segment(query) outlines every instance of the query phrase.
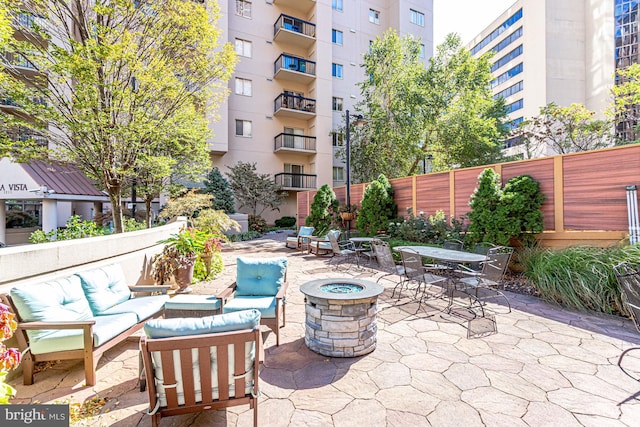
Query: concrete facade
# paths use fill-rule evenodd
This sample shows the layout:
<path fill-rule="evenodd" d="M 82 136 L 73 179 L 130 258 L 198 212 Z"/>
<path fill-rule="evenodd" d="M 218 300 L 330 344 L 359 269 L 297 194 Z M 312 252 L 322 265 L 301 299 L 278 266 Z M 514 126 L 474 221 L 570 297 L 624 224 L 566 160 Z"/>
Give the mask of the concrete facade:
<path fill-rule="evenodd" d="M 222 14 L 219 24 L 227 41 L 236 45 L 239 62 L 229 84 L 230 97 L 219 111 L 220 121 L 213 125 L 215 135 L 210 142 L 212 162 L 223 174 L 239 161 L 256 163 L 258 173 L 270 174 L 288 191 L 289 196 L 279 212 L 265 211 L 263 215 L 269 223 L 284 215 L 295 216 L 297 192 L 317 188 L 324 184 L 341 185 L 345 183 L 344 163 L 335 156 L 333 132 L 344 125 L 345 110 L 352 109 L 361 98 L 357 83 L 365 79 L 362 71 L 363 55 L 368 49 L 369 43 L 389 28 L 393 28 L 401 35 L 412 34 L 421 40 L 425 47 L 425 65 L 433 52 L 433 1 L 400 0 L 341 1 L 337 0 L 276 0 L 269 2 L 220 1 Z M 335 67 L 340 68 L 341 77 L 333 76 Z"/>
<path fill-rule="evenodd" d="M 538 115 L 540 108 L 552 102 L 562 106 L 568 106 L 573 103 L 581 103 L 588 109 L 596 112 L 596 117 L 604 118 L 605 111 L 611 100 L 610 94 L 614 81 L 615 64 L 614 59 L 614 2 L 610 0 L 567 0 L 560 2 L 549 0 L 519 0 L 497 18 L 467 45 L 472 50 L 498 29 L 499 34 L 473 54 L 479 55 L 504 45 L 502 49 L 495 53 L 493 59 L 496 63 L 509 53 L 515 51 L 510 60 L 497 64 L 492 74 L 497 81 L 491 86 L 494 94 L 504 94 L 505 104 L 512 107 L 508 116 L 515 127 L 522 120 Z M 520 153 L 519 146 L 509 147 L 511 141 L 507 141 L 507 154 Z M 548 150 L 535 154 L 542 155 L 557 154 Z M 511 92 L 502 92 L 513 87 Z"/>

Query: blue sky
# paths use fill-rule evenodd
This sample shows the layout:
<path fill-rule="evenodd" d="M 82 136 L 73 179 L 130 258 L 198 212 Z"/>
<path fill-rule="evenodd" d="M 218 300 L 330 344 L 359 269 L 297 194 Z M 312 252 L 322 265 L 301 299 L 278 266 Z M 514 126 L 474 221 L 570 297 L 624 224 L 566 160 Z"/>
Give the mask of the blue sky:
<path fill-rule="evenodd" d="M 463 44 L 467 43 L 509 7 L 514 4 L 517 0 L 434 0 L 434 47 L 443 42 L 445 37 L 448 33 L 455 32 L 461 36 Z"/>

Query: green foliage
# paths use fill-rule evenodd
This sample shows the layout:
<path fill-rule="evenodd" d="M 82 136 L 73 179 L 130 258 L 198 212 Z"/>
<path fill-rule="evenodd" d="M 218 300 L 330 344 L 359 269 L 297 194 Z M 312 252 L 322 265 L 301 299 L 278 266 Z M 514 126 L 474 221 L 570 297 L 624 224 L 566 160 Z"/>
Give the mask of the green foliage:
<path fill-rule="evenodd" d="M 229 217 L 224 211 L 220 210 L 208 209 L 199 210 L 197 217 L 192 220 L 194 226 L 202 231 L 212 235 L 220 235 L 232 229 L 238 231 L 240 230 L 240 225 L 234 220 Z"/>
<path fill-rule="evenodd" d="M 520 255 L 520 259 L 525 271 L 525 275 L 535 284 L 536 288 L 544 298 L 580 310 L 592 310 L 607 313 L 623 313 L 624 309 L 621 300 L 621 293 L 615 278 L 612 267 L 623 261 L 637 262 L 640 257 L 640 245 L 604 248 L 586 247 L 573 247 L 557 250 L 545 248 L 533 248 L 525 249 Z"/>
<path fill-rule="evenodd" d="M 273 177 L 268 174 L 258 174 L 256 171 L 256 163 L 247 163 L 239 162 L 234 166 L 227 167 L 231 170 L 227 175 L 236 200 L 239 204 L 240 208 L 245 208 L 249 209 L 249 213 L 255 215 L 261 215 L 267 209 L 279 211 L 279 207 L 283 202 L 288 193 L 283 191 L 281 187 L 274 183 Z"/>
<path fill-rule="evenodd" d="M 112 207 L 115 232 L 123 232 L 121 205 L 122 193 L 136 178 L 140 191 L 147 195 L 156 193 L 173 173 L 192 176 L 208 167 L 209 117 L 226 95 L 228 80 L 237 61 L 232 44 L 219 44 L 221 32 L 216 26 L 221 11 L 215 2 L 194 2 L 179 0 L 159 0 L 138 2 L 137 8 L 132 1 L 80 2 L 82 6 L 72 7 L 60 1 L 32 0 L 27 2 L 9 2 L 9 13 L 18 30 L 34 36 L 11 39 L 3 51 L 29 61 L 38 73 L 33 79 L 24 79 L 14 65 L 0 82 L 0 90 L 20 106 L 21 112 L 8 121 L 3 114 L 0 123 L 0 142 L 11 135 L 10 144 L 0 143 L 1 155 L 29 156 L 17 137 L 20 128 L 47 138 L 56 149 L 49 154 L 61 160 L 74 162 L 85 174 L 99 182 L 108 193 Z M 73 23 L 73 25 L 56 25 L 55 43 L 33 43 L 37 39 L 51 40 L 50 26 L 27 23 L 16 18 L 18 13 L 30 13 L 36 16 L 46 16 L 51 23 Z"/>
<path fill-rule="evenodd" d="M 216 210 L 224 210 L 225 213 L 230 214 L 235 213 L 234 201 L 234 197 L 228 180 L 223 177 L 218 168 L 214 167 L 208 174 L 206 179 L 204 181 L 204 192 L 213 195 L 212 207 Z"/>
<path fill-rule="evenodd" d="M 213 196 L 209 194 L 200 194 L 195 188 L 186 193 L 177 197 L 171 198 L 163 208 L 159 215 L 160 217 L 170 219 L 176 216 L 185 216 L 191 220 L 197 216 L 200 211 L 211 206 L 212 202 Z"/>
<path fill-rule="evenodd" d="M 97 225 L 94 221 L 82 220 L 80 216 L 74 215 L 69 218 L 64 228 L 59 228 L 56 230 L 52 230 L 46 233 L 41 230 L 36 230 L 30 235 L 29 240 L 32 243 L 41 243 L 75 239 L 105 235 L 105 228 Z"/>
<path fill-rule="evenodd" d="M 248 231 L 246 232 L 227 235 L 229 241 L 233 242 L 244 241 L 253 240 L 258 238 L 261 237 L 261 233 L 254 231 Z"/>
<path fill-rule="evenodd" d="M 587 110 L 582 104 L 575 103 L 567 107 L 562 107 L 552 102 L 540 108 L 539 115 L 528 120 L 522 124 L 519 131 L 522 138 L 528 158 L 537 157 L 546 152 L 547 147 L 551 148 L 556 154 L 563 154 L 604 148 L 613 145 L 613 135 L 611 131 L 614 127 L 612 121 L 593 119 L 595 112 Z"/>
<path fill-rule="evenodd" d="M 627 67 L 616 69 L 616 84 L 611 88 L 614 96 L 614 102 L 609 115 L 631 126 L 622 136 L 618 144 L 637 143 L 640 138 L 640 129 L 638 124 L 640 123 L 640 112 L 637 107 L 640 103 L 640 64 L 634 63 Z"/>
<path fill-rule="evenodd" d="M 393 196 L 393 190 L 387 178 L 382 174 L 367 187 L 364 192 L 360 210 L 356 220 L 356 225 L 359 231 L 365 235 L 372 236 L 378 233 L 378 231 L 386 231 L 389 227 L 389 221 L 397 216 L 397 206 L 394 201 Z"/>
<path fill-rule="evenodd" d="M 339 206 L 339 203 L 332 188 L 326 184 L 319 188 L 313 199 L 310 209 L 310 215 L 306 217 L 305 225 L 314 227 L 314 234 L 320 236 L 326 234 L 326 233 L 336 221 L 336 213 Z"/>
<path fill-rule="evenodd" d="M 520 239 L 526 244 L 532 244 L 535 240 L 535 234 L 542 232 L 544 227 L 541 206 L 545 198 L 544 194 L 540 190 L 540 184 L 528 175 L 524 175 L 511 178 L 502 190 L 500 177 L 493 169 L 487 168 L 479 175 L 478 186 L 471 195 L 470 204 L 471 210 L 467 215 L 470 223 L 466 240 L 470 244 L 476 244 L 482 242 L 490 242 L 494 244 L 508 246 L 512 237 Z"/>
<path fill-rule="evenodd" d="M 443 211 L 439 210 L 435 214 L 428 217 L 421 211 L 418 216 L 414 216 L 413 212 L 409 209 L 409 217 L 400 221 L 395 221 L 389 222 L 389 233 L 392 239 L 426 244 L 441 245 L 445 240 L 460 239 L 462 231 L 462 223 L 454 218 L 451 218 L 451 225 L 449 224 Z"/>
<path fill-rule="evenodd" d="M 281 228 L 290 228 L 295 226 L 296 222 L 296 218 L 288 216 L 282 216 L 284 217 L 275 220 L 275 226 Z"/>
<path fill-rule="evenodd" d="M 248 227 L 250 231 L 254 231 L 261 234 L 267 232 L 267 225 L 266 220 L 259 215 L 251 215 L 251 213 L 248 217 Z"/>

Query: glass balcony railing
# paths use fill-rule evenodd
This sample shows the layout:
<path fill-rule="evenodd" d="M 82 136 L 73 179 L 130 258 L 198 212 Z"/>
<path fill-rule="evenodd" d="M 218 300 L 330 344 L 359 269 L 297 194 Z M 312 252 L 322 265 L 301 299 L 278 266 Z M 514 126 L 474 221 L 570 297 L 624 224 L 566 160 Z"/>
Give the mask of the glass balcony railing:
<path fill-rule="evenodd" d="M 275 175 L 275 183 L 279 185 L 285 189 L 298 189 L 303 190 L 316 188 L 316 183 L 317 175 L 304 174 L 286 173 L 280 173 Z"/>
<path fill-rule="evenodd" d="M 274 151 L 285 150 L 294 150 L 309 151 L 316 152 L 316 137 L 292 134 L 288 133 L 279 133 L 274 139 Z"/>

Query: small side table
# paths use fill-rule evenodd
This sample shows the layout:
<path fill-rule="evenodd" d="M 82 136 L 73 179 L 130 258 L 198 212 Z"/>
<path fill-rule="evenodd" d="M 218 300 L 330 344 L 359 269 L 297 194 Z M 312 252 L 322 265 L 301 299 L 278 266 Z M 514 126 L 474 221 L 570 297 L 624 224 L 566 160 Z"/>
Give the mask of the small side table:
<path fill-rule="evenodd" d="M 215 296 L 178 294 L 166 302 L 165 303 L 165 318 L 192 317 L 202 317 L 220 314 L 221 310 L 221 300 Z"/>

